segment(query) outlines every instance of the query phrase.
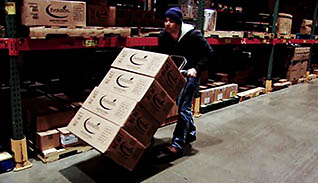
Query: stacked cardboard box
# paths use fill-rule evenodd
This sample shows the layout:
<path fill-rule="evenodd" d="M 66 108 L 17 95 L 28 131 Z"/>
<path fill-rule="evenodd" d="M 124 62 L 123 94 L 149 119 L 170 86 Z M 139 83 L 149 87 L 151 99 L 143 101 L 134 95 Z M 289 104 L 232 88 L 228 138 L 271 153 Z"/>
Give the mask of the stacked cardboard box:
<path fill-rule="evenodd" d="M 165 122 L 167 116 L 174 104 L 174 102 L 185 83 L 184 77 L 180 74 L 176 66 L 168 55 L 161 54 L 134 49 L 124 48 L 113 62 L 112 67 L 97 88 L 96 86 L 83 104 L 82 108 L 78 111 L 68 126 L 68 130 L 70 131 L 81 139 L 109 157 L 122 166 L 132 171 L 141 157 L 144 151 L 149 144 L 154 134 L 161 124 Z"/>
<path fill-rule="evenodd" d="M 200 95 L 200 105 L 205 105 L 219 101 L 231 98 L 236 96 L 238 89 L 238 84 L 228 84 L 220 86 L 217 87 L 209 88 L 202 90 L 199 91 Z"/>
<path fill-rule="evenodd" d="M 23 108 L 25 116 L 25 122 L 26 134 L 29 140 L 31 140 L 38 149 L 42 151 L 52 148 L 59 147 L 60 143 L 59 137 L 60 133 L 56 129 L 66 126 L 71 120 L 75 113 L 78 108 L 71 102 L 71 100 L 62 93 L 60 93 L 51 96 L 51 97 L 46 96 L 42 96 L 29 98 L 23 100 Z"/>
<path fill-rule="evenodd" d="M 287 75 L 287 79 L 293 83 L 297 82 L 300 78 L 304 77 L 306 73 L 308 63 L 310 52 L 310 47 L 297 47 L 294 49 L 294 53 L 289 65 Z"/>
<path fill-rule="evenodd" d="M 48 1 L 38 0 L 24 0 L 21 9 L 21 24 L 28 26 L 35 26 L 39 25 L 48 26 L 75 26 L 86 27 L 86 3 L 78 1 L 68 1 L 52 0 Z"/>

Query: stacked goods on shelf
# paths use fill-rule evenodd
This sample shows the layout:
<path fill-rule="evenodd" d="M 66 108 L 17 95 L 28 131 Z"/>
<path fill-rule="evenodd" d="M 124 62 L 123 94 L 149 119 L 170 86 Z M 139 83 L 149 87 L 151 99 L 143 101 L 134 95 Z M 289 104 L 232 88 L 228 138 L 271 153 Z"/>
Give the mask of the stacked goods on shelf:
<path fill-rule="evenodd" d="M 197 19 L 198 17 L 198 6 L 195 2 L 194 0 L 188 0 L 180 2 L 179 2 L 183 16 L 184 19 L 188 19 L 192 20 L 193 19 Z"/>
<path fill-rule="evenodd" d="M 77 108 L 64 94 L 57 94 L 52 97 L 45 96 L 41 96 L 33 98 L 28 98 L 23 100 L 23 107 L 25 115 L 26 135 L 30 141 L 34 144 L 37 149 L 41 151 L 47 150 L 51 148 L 55 148 L 60 146 L 60 133 L 56 129 L 66 126 L 70 121 L 76 112 Z"/>
<path fill-rule="evenodd" d="M 311 20 L 303 19 L 300 30 L 301 35 L 302 34 L 311 34 L 313 21 Z"/>
<path fill-rule="evenodd" d="M 206 105 L 210 104 L 224 100 L 234 97 L 235 97 L 238 91 L 238 85 L 236 84 L 226 84 L 224 85 L 215 87 L 204 89 L 199 91 L 200 95 L 200 105 Z"/>
<path fill-rule="evenodd" d="M 116 24 L 116 7 L 112 6 L 103 5 L 91 4 L 87 4 L 87 25 L 90 26 L 104 26 L 102 27 L 115 26 Z"/>
<path fill-rule="evenodd" d="M 307 69 L 308 62 L 310 53 L 310 47 L 296 47 L 295 46 L 293 55 L 289 63 L 287 75 L 287 79 L 291 82 L 293 83 L 297 83 L 299 79 L 305 76 Z"/>
<path fill-rule="evenodd" d="M 168 114 L 174 105 L 174 101 L 185 84 L 185 80 L 178 70 L 172 59 L 167 55 L 134 49 L 124 48 L 117 57 L 113 63 L 111 68 L 102 81 L 91 93 L 83 104 L 82 108 L 78 111 L 68 126 L 68 130 L 125 168 L 131 170 L 135 167 L 159 126 L 165 122 Z"/>
<path fill-rule="evenodd" d="M 293 16 L 289 14 L 283 13 L 279 13 L 278 16 L 277 25 L 277 29 L 276 33 L 282 35 L 290 35 L 291 33 L 292 24 L 292 20 Z"/>
<path fill-rule="evenodd" d="M 48 1 L 36 0 L 24 0 L 21 9 L 21 24 L 28 26 L 36 26 L 40 25 L 51 26 L 57 26 L 76 27 L 74 26 L 85 27 L 86 25 L 86 3 L 77 1 L 64 1 L 52 0 Z"/>
<path fill-rule="evenodd" d="M 63 127 L 61 128 L 57 128 L 57 129 L 60 134 L 60 145 L 64 148 L 71 147 L 83 144 L 84 143 L 73 134 L 68 130 L 67 131 L 67 127 Z"/>

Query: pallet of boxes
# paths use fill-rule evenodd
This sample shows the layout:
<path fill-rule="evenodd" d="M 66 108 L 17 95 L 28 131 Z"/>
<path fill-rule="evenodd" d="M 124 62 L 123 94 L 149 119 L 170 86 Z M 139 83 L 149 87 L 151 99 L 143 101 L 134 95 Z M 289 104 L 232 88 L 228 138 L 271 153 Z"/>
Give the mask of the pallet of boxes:
<path fill-rule="evenodd" d="M 169 112 L 175 104 L 174 102 L 185 83 L 185 80 L 178 70 L 172 59 L 168 55 L 127 48 L 124 47 L 111 66 L 112 66 L 98 87 L 95 87 L 74 117 L 68 126 L 68 130 L 87 143 L 120 165 L 132 171 L 138 162 L 146 148 L 150 143 L 153 136 L 161 124 L 164 123 Z"/>
<path fill-rule="evenodd" d="M 308 62 L 310 54 L 310 47 L 295 47 L 293 53 L 293 55 L 289 63 L 287 74 L 287 78 L 290 82 L 294 84 L 300 82 L 302 78 L 304 78 L 306 74 Z"/>
<path fill-rule="evenodd" d="M 80 105 L 78 102 L 74 102 L 62 93 L 56 93 L 58 94 L 43 95 L 29 98 L 27 97 L 23 99 L 22 103 L 25 122 L 26 134 L 31 150 L 45 163 L 55 161 L 67 155 L 75 154 L 81 152 L 85 152 L 91 149 L 91 147 L 86 145 L 79 139 L 69 132 L 66 128 L 73 116 L 74 116 Z"/>

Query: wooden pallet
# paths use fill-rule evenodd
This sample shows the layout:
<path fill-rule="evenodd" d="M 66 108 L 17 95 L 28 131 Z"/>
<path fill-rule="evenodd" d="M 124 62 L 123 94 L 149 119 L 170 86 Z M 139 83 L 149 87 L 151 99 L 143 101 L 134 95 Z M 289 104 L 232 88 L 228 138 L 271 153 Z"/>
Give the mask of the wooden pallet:
<path fill-rule="evenodd" d="M 90 146 L 84 145 L 82 146 L 78 146 L 62 148 L 58 149 L 57 148 L 53 148 L 40 152 L 42 153 L 37 154 L 37 156 L 42 162 L 47 163 L 53 162 L 63 158 L 68 157 L 72 155 L 84 152 L 86 152 L 92 149 L 92 147 Z"/>
<path fill-rule="evenodd" d="M 293 84 L 289 81 L 284 81 L 286 82 L 281 82 L 275 83 L 273 84 L 273 88 L 274 92 L 275 90 L 279 90 L 285 88 L 286 88 L 292 85 Z"/>
<path fill-rule="evenodd" d="M 222 38 L 243 38 L 244 36 L 244 32 L 242 31 L 207 31 L 204 33 L 205 37 L 209 37 Z"/>
<path fill-rule="evenodd" d="M 274 34 L 273 33 L 263 32 L 247 32 L 247 38 L 255 38 L 268 39 L 272 39 L 274 38 Z"/>
<path fill-rule="evenodd" d="M 46 39 L 49 35 L 53 36 L 55 35 L 73 37 L 77 37 L 90 38 L 95 37 L 100 38 L 106 36 L 104 35 L 113 34 L 119 35 L 122 37 L 126 37 L 130 36 L 130 28 L 125 28 L 111 27 L 107 28 L 99 27 L 85 27 L 79 28 L 59 27 L 49 27 L 41 26 L 39 27 L 30 27 L 29 37 L 32 39 Z"/>
<path fill-rule="evenodd" d="M 252 89 L 242 92 L 241 92 L 236 95 L 240 97 L 240 102 L 248 99 L 253 98 L 262 94 L 265 94 L 266 93 L 266 89 L 262 87 L 259 87 Z"/>
<path fill-rule="evenodd" d="M 292 35 L 290 34 L 283 34 L 277 33 L 276 36 L 277 38 L 282 39 L 292 39 Z"/>
<path fill-rule="evenodd" d="M 318 75 L 316 74 L 310 74 L 307 78 L 307 80 L 310 80 L 308 81 L 318 78 Z"/>
<path fill-rule="evenodd" d="M 297 84 L 303 83 L 306 82 L 306 78 L 299 78 L 297 82 Z"/>

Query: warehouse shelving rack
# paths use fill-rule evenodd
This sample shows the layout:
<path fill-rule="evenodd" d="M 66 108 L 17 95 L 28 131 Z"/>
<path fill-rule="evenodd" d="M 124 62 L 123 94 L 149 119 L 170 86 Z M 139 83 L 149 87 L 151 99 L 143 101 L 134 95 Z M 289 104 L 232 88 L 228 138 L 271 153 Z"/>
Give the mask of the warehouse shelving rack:
<path fill-rule="evenodd" d="M 20 52 L 38 50 L 53 50 L 66 49 L 107 48 L 132 47 L 149 46 L 158 46 L 158 37 L 132 37 L 122 38 L 118 36 L 99 38 L 56 38 L 44 39 L 16 38 L 16 0 L 5 0 L 6 18 L 6 38 L 0 38 L 0 49 L 4 49 L 8 50 L 10 66 L 10 79 L 11 111 L 13 130 L 13 135 L 11 140 L 12 146 L 12 150 L 15 154 L 16 170 L 26 169 L 32 165 L 28 160 L 26 145 L 26 139 L 23 133 L 23 126 L 21 106 L 20 81 L 18 66 L 18 58 Z M 306 44 L 311 45 L 318 44 L 318 40 L 310 39 L 281 39 L 277 38 L 269 39 L 263 39 L 255 38 L 251 39 L 247 38 L 206 38 L 211 45 L 245 45 L 249 44 L 256 45 L 262 44 L 272 46 L 272 48 L 268 66 L 268 70 L 266 80 L 266 88 L 267 92 L 271 92 L 272 80 L 271 82 L 272 67 L 274 60 L 275 45 L 280 44 L 287 44 L 291 43 L 298 44 Z M 205 1 L 201 0 L 199 4 L 199 9 L 198 28 L 202 30 L 203 26 L 203 14 Z M 279 4 L 279 0 L 275 1 L 273 20 L 273 28 L 272 33 L 276 33 L 276 26 Z M 312 38 L 313 36 L 318 4 L 318 0 L 313 14 Z M 310 56 L 307 72 L 309 76 L 311 58 Z"/>

